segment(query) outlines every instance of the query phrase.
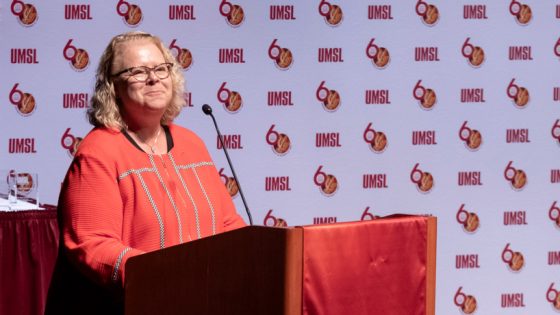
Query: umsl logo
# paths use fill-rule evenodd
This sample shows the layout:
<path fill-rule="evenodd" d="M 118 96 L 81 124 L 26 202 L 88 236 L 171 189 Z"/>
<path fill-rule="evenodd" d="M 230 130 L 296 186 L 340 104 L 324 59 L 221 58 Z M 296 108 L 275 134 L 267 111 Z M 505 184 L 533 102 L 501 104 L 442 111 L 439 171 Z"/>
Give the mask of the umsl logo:
<path fill-rule="evenodd" d="M 322 172 L 322 165 L 320 165 L 316 172 L 314 176 L 314 181 L 315 185 L 319 186 L 320 189 L 323 194 L 330 197 L 330 196 L 334 195 L 338 188 L 338 183 L 337 179 L 334 175 L 330 174 L 326 174 L 325 172 Z"/>
<path fill-rule="evenodd" d="M 412 133 L 412 145 L 437 145 L 436 132 L 436 130 L 413 130 Z"/>
<path fill-rule="evenodd" d="M 364 141 L 369 144 L 369 148 L 375 153 L 383 153 L 387 147 L 388 143 L 386 135 L 382 132 L 376 130 L 372 128 L 372 123 L 370 122 L 364 131 L 363 136 Z"/>
<path fill-rule="evenodd" d="M 10 102 L 14 105 L 18 113 L 23 116 L 27 116 L 31 115 L 34 111 L 36 107 L 36 103 L 34 98 L 32 94 L 26 92 L 22 92 L 22 91 L 18 89 L 19 83 L 16 83 L 10 92 L 9 97 Z"/>
<path fill-rule="evenodd" d="M 226 20 L 229 25 L 233 27 L 238 27 L 243 23 L 244 19 L 244 11 L 242 7 L 236 4 L 232 4 L 232 3 L 226 0 L 222 0 L 219 9 L 220 13 Z"/>
<path fill-rule="evenodd" d="M 418 80 L 418 81 L 413 90 L 413 97 L 418 101 L 421 108 L 427 110 L 431 110 L 437 102 L 437 96 L 434 90 L 430 88 L 426 88 L 421 85 L 422 80 Z"/>
<path fill-rule="evenodd" d="M 273 129 L 276 125 L 272 124 L 266 135 L 266 142 L 270 145 L 272 149 L 276 154 L 281 156 L 287 154 L 291 147 L 291 143 L 290 139 L 287 135 L 283 133 L 279 133 Z"/>
<path fill-rule="evenodd" d="M 80 48 L 76 48 L 73 44 L 72 46 L 73 39 L 69 39 L 63 50 L 63 55 L 65 59 L 69 61 L 74 70 L 79 71 L 84 71 L 89 64 L 90 59 L 87 51 Z"/>
<path fill-rule="evenodd" d="M 65 109 L 88 108 L 89 106 L 88 102 L 89 96 L 88 98 L 88 93 L 64 93 L 62 94 L 63 98 L 62 107 Z"/>
<path fill-rule="evenodd" d="M 560 228 L 560 209 L 557 205 L 557 203 L 555 200 L 550 208 L 548 214 L 551 221 L 555 222 L 555 223 L 558 228 Z"/>
<path fill-rule="evenodd" d="M 516 272 L 520 271 L 523 268 L 524 264 L 524 257 L 522 253 L 516 251 L 516 252 L 513 251 L 509 248 L 510 244 L 509 242 L 505 247 L 502 253 L 501 257 L 503 262 L 507 264 L 510 270 Z"/>
<path fill-rule="evenodd" d="M 77 137 L 70 133 L 71 128 L 67 128 L 61 138 L 61 146 L 65 149 L 66 149 L 68 153 L 72 158 L 75 154 L 80 144 L 83 139 L 82 137 Z"/>
<path fill-rule="evenodd" d="M 334 112 L 340 107 L 341 103 L 341 98 L 339 93 L 335 90 L 330 89 L 324 85 L 326 81 L 322 81 L 318 87 L 316 91 L 316 98 L 322 103 L 325 110 L 329 112 Z"/>
<path fill-rule="evenodd" d="M 362 221 L 374 220 L 379 218 L 379 216 L 375 215 L 370 212 L 369 213 L 370 207 L 368 206 L 363 212 L 360 219 Z"/>
<path fill-rule="evenodd" d="M 187 70 L 192 66 L 193 62 L 193 58 L 192 54 L 189 49 L 179 47 L 176 43 L 177 39 L 173 39 L 173 40 L 170 45 L 169 48 L 179 64 L 180 64 L 183 70 Z"/>
<path fill-rule="evenodd" d="M 32 26 L 38 19 L 38 15 L 36 7 L 31 4 L 27 4 L 22 1 L 18 0 L 13 0 L 11 4 L 11 10 L 12 14 L 16 16 L 21 24 L 25 26 Z"/>
<path fill-rule="evenodd" d="M 271 20 L 296 20 L 295 13 L 295 6 L 293 5 L 270 5 L 269 14 L 270 21 Z"/>
<path fill-rule="evenodd" d="M 429 26 L 433 26 L 438 22 L 439 18 L 439 11 L 437 7 L 422 0 L 418 0 L 415 8 L 417 16 L 418 15 L 421 17 L 424 24 Z"/>
<path fill-rule="evenodd" d="M 459 137 L 464 143 L 467 148 L 468 149 L 472 151 L 477 151 L 480 147 L 482 143 L 483 142 L 481 133 L 478 130 L 469 128 L 467 125 L 468 121 L 464 121 L 464 122 L 459 130 Z"/>
<path fill-rule="evenodd" d="M 513 0 L 512 0 L 510 4 L 509 9 L 510 14 L 514 16 L 515 17 L 517 22 L 521 25 L 528 25 L 532 18 L 532 12 L 531 7 L 525 4 L 520 3 L 519 1 Z"/>
<path fill-rule="evenodd" d="M 232 198 L 237 196 L 239 191 L 239 187 L 235 178 L 228 176 L 223 173 L 224 169 L 225 168 L 221 168 L 219 171 L 219 175 L 222 180 L 229 194 Z"/>
<path fill-rule="evenodd" d="M 37 64 L 39 63 L 37 57 L 37 49 L 35 48 L 11 48 L 10 51 L 10 62 L 13 64 Z"/>
<path fill-rule="evenodd" d="M 287 221 L 279 217 L 273 216 L 272 214 L 273 210 L 271 209 L 270 209 L 265 217 L 263 221 L 263 225 L 265 226 L 274 227 L 286 227 L 288 226 Z"/>
<path fill-rule="evenodd" d="M 64 16 L 65 20 L 92 20 L 91 11 L 91 5 L 87 4 L 88 5 L 82 4 L 65 4 L 64 9 Z"/>
<path fill-rule="evenodd" d="M 183 94 L 183 98 L 185 102 L 186 103 L 182 106 L 185 107 L 194 107 L 193 103 L 192 102 L 192 93 L 190 92 L 184 92 Z"/>
<path fill-rule="evenodd" d="M 559 38 L 556 43 L 554 47 L 554 54 L 558 57 L 560 57 L 560 38 Z"/>
<path fill-rule="evenodd" d="M 319 14 L 323 17 L 328 26 L 338 26 L 342 22 L 343 18 L 343 12 L 341 8 L 337 5 L 330 4 L 329 1 L 321 0 L 318 9 Z"/>
<path fill-rule="evenodd" d="M 335 223 L 337 222 L 337 218 L 335 215 L 334 217 L 330 216 L 332 217 L 314 217 L 313 219 L 313 223 L 314 225 L 325 224 L 330 224 Z"/>
<path fill-rule="evenodd" d="M 480 220 L 477 214 L 473 212 L 469 212 L 468 210 L 464 208 L 465 204 L 462 204 L 458 210 L 456 215 L 456 219 L 458 223 L 462 224 L 463 226 L 464 231 L 468 232 L 469 233 L 473 233 L 477 231 L 480 225 Z"/>
<path fill-rule="evenodd" d="M 504 175 L 505 179 L 509 181 L 511 185 L 511 187 L 515 190 L 522 190 L 526 185 L 528 180 L 527 177 L 526 173 L 522 170 L 521 169 L 517 169 L 511 166 L 513 162 L 514 161 L 509 161 L 509 162 L 504 171 Z"/>
<path fill-rule="evenodd" d="M 560 183 L 560 169 L 551 169 L 550 172 L 550 179 L 551 183 Z"/>
<path fill-rule="evenodd" d="M 10 190 L 10 194 L 17 194 L 17 196 L 27 196 L 37 185 L 37 178 L 34 178 L 32 174 L 28 173 L 18 173 L 14 170 L 10 170 L 7 175 L 6 180 Z M 15 192 L 13 188 L 15 186 L 16 190 Z"/>
<path fill-rule="evenodd" d="M 169 5 L 169 20 L 196 20 L 195 12 L 195 8 L 194 5 Z"/>
<path fill-rule="evenodd" d="M 463 10 L 463 18 L 466 19 L 488 19 L 488 18 L 486 14 L 486 5 L 464 5 Z"/>
<path fill-rule="evenodd" d="M 366 54 L 369 59 L 371 59 L 372 63 L 375 67 L 379 69 L 383 69 L 387 66 L 390 61 L 390 55 L 388 49 L 384 47 L 379 47 L 378 45 L 374 44 L 375 38 L 372 38 L 366 48 Z"/>
<path fill-rule="evenodd" d="M 485 59 L 485 55 L 484 51 L 481 47 L 477 46 L 475 46 L 469 43 L 470 39 L 470 37 L 465 40 L 461 50 L 462 54 L 465 58 L 467 58 L 468 63 L 473 67 L 477 68 L 481 66 Z"/>
<path fill-rule="evenodd" d="M 223 82 L 219 89 L 217 93 L 217 97 L 219 101 L 223 104 L 227 112 L 232 113 L 237 113 L 241 108 L 243 104 L 242 96 L 236 91 L 231 91 L 226 88 L 226 82 Z"/>
<path fill-rule="evenodd" d="M 138 5 L 132 4 L 128 2 L 123 0 L 119 0 L 117 4 L 116 9 L 118 15 L 122 17 L 124 22 L 129 26 L 136 27 L 142 21 L 143 17 L 142 10 Z"/>
<path fill-rule="evenodd" d="M 530 95 L 528 90 L 524 87 L 519 87 L 518 85 L 514 84 L 515 80 L 515 78 L 513 78 L 508 86 L 506 91 L 507 95 L 513 102 L 516 107 L 520 108 L 524 108 L 528 103 L 530 99 Z"/>
<path fill-rule="evenodd" d="M 282 70 L 286 70 L 290 68 L 293 63 L 293 56 L 291 51 L 287 48 L 283 48 L 276 44 L 277 40 L 278 39 L 274 39 L 269 47 L 268 52 L 268 57 L 274 60 L 277 67 Z"/>
<path fill-rule="evenodd" d="M 37 153 L 37 151 L 35 147 L 35 138 L 9 138 L 8 141 L 8 153 L 11 154 L 32 154 Z"/>
<path fill-rule="evenodd" d="M 433 188 L 434 184 L 434 179 L 432 175 L 428 172 L 424 172 L 418 168 L 419 164 L 420 163 L 416 163 L 410 174 L 410 178 L 413 183 L 417 185 L 417 189 L 421 192 L 424 193 L 428 193 Z"/>
<path fill-rule="evenodd" d="M 477 308 L 477 302 L 476 298 L 472 295 L 468 295 L 462 292 L 462 287 L 459 287 L 454 297 L 454 302 L 456 306 L 460 308 L 461 312 L 464 314 L 471 314 L 475 312 Z"/>
<path fill-rule="evenodd" d="M 556 311 L 560 311 L 560 292 L 554 288 L 554 283 L 551 283 L 546 293 L 546 298 L 548 302 L 550 302 Z"/>
<path fill-rule="evenodd" d="M 552 125 L 551 133 L 552 137 L 559 142 L 557 143 L 560 144 L 560 119 L 557 119 L 553 126 Z"/>

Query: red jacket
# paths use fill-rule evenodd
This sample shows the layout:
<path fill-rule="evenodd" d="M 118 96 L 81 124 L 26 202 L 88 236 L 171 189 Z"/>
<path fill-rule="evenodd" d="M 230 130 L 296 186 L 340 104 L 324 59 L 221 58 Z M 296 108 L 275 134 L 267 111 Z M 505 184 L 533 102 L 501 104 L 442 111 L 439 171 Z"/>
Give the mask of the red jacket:
<path fill-rule="evenodd" d="M 176 125 L 170 125 L 166 131 L 168 141 L 174 144 L 167 154 L 159 156 L 145 153 L 121 132 L 100 128 L 93 129 L 81 143 L 65 179 L 59 201 L 59 217 L 61 232 L 61 256 L 80 273 L 100 287 L 106 287 L 118 281 L 123 287 L 126 261 L 133 256 L 245 226 L 243 220 L 236 212 L 232 200 L 219 176 L 207 150 L 201 139 L 192 132 Z"/>

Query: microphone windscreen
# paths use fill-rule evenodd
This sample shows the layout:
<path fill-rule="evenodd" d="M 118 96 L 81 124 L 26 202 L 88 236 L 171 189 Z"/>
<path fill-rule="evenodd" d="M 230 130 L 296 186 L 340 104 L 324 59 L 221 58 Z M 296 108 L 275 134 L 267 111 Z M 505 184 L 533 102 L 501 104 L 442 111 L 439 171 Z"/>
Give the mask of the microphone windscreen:
<path fill-rule="evenodd" d="M 202 106 L 202 110 L 206 115 L 210 115 L 212 114 L 212 110 L 211 106 L 207 105 L 209 104 L 205 104 Z"/>

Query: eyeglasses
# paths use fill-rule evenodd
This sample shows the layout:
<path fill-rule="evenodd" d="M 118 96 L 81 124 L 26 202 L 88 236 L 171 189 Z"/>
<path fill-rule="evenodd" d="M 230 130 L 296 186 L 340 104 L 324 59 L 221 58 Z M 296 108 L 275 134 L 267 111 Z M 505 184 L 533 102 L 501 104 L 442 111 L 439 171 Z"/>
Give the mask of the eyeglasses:
<path fill-rule="evenodd" d="M 124 73 L 128 73 L 130 77 L 133 77 L 136 81 L 143 82 L 147 81 L 151 71 L 160 79 L 166 79 L 170 74 L 171 69 L 173 65 L 172 63 L 163 63 L 154 67 L 141 66 L 128 68 L 111 75 L 115 77 L 120 75 Z"/>

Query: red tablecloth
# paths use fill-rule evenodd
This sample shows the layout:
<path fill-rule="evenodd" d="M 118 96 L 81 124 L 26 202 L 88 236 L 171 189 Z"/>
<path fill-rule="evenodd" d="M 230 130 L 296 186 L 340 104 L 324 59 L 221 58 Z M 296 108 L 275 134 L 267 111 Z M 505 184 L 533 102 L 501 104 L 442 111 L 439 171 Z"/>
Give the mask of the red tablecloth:
<path fill-rule="evenodd" d="M 433 314 L 433 276 L 429 273 L 435 271 L 435 237 L 435 219 L 421 216 L 395 216 L 391 218 L 362 222 L 352 222 L 304 227 L 303 314 L 385 314 L 396 315 Z M 429 229 L 430 223 L 432 219 L 433 228 Z"/>
<path fill-rule="evenodd" d="M 16 314 L 20 315 L 33 314 L 43 314 L 48 289 L 57 255 L 57 251 L 59 236 L 56 214 L 56 208 L 47 206 L 47 210 L 20 211 L 14 212 L 0 212 L 0 314 Z"/>

